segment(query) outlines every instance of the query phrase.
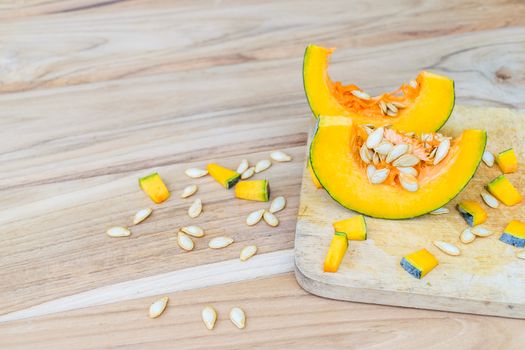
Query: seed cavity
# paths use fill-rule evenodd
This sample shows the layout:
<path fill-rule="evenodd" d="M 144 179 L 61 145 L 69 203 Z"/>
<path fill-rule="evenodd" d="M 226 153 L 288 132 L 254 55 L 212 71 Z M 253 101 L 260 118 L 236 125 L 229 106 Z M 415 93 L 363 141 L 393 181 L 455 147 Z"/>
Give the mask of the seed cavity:
<path fill-rule="evenodd" d="M 413 176 L 409 174 L 401 173 L 400 173 L 398 178 L 401 185 L 404 189 L 410 192 L 416 192 L 418 189 L 418 183 L 416 177 Z"/>
<path fill-rule="evenodd" d="M 208 174 L 208 171 L 203 169 L 197 168 L 190 168 L 185 170 L 185 173 L 188 177 L 193 178 L 199 178 L 204 176 Z"/>
<path fill-rule="evenodd" d="M 386 163 L 390 163 L 397 159 L 409 151 L 409 146 L 406 144 L 402 144 L 395 145 L 392 149 L 388 154 L 386 158 Z"/>
<path fill-rule="evenodd" d="M 124 227 L 116 226 L 118 227 L 113 227 L 107 230 L 107 232 L 106 232 L 108 236 L 117 238 L 118 237 L 127 237 L 131 235 L 131 231 L 128 229 Z"/>
<path fill-rule="evenodd" d="M 390 170 L 386 168 L 382 168 L 384 169 L 377 170 L 374 172 L 371 178 L 370 182 L 373 184 L 380 184 L 384 182 L 388 176 L 390 172 Z"/>
<path fill-rule="evenodd" d="M 261 210 L 257 210 L 249 214 L 246 220 L 246 224 L 249 226 L 252 226 L 258 223 L 262 218 L 265 210 L 263 209 L 259 209 Z"/>
<path fill-rule="evenodd" d="M 493 234 L 494 232 L 489 230 L 485 228 L 480 226 L 476 226 L 476 227 L 471 228 L 472 233 L 477 236 L 480 237 L 487 237 Z"/>
<path fill-rule="evenodd" d="M 190 251 L 193 250 L 194 246 L 194 242 L 193 241 L 189 236 L 184 233 L 180 231 L 178 232 L 177 241 L 178 245 L 184 250 L 186 251 Z"/>
<path fill-rule="evenodd" d="M 255 167 L 251 167 L 246 170 L 246 171 L 241 174 L 241 179 L 247 179 L 251 177 L 255 174 Z"/>
<path fill-rule="evenodd" d="M 282 151 L 275 151 L 270 154 L 271 159 L 272 159 L 278 162 L 288 162 L 292 160 L 292 157 L 284 152 Z"/>
<path fill-rule="evenodd" d="M 242 159 L 242 160 L 237 169 L 236 172 L 240 174 L 244 173 L 249 167 L 249 163 L 247 159 Z"/>
<path fill-rule="evenodd" d="M 492 167 L 494 164 L 495 158 L 493 154 L 489 151 L 485 150 L 482 157 L 483 162 L 489 167 Z"/>
<path fill-rule="evenodd" d="M 362 91 L 358 90 L 352 90 L 351 92 L 354 96 L 364 100 L 368 100 L 372 97 L 370 95 Z"/>
<path fill-rule="evenodd" d="M 180 196 L 182 198 L 187 198 L 191 196 L 196 193 L 198 189 L 197 185 L 190 185 L 186 187 L 185 187 L 182 192 Z"/>
<path fill-rule="evenodd" d="M 207 306 L 202 310 L 201 315 L 203 322 L 208 330 L 213 330 L 214 327 L 217 319 L 217 313 L 215 309 L 211 306 Z"/>
<path fill-rule="evenodd" d="M 384 127 L 380 127 L 376 129 L 368 136 L 368 137 L 365 144 L 369 149 L 373 149 L 374 148 L 380 144 L 383 138 L 384 132 Z"/>
<path fill-rule="evenodd" d="M 448 139 L 443 139 L 445 140 L 441 141 L 438 147 L 434 157 L 433 164 L 436 165 L 440 163 L 447 155 L 450 149 L 450 140 Z"/>
<path fill-rule="evenodd" d="M 181 231 L 191 236 L 198 238 L 200 238 L 204 236 L 204 231 L 201 227 L 194 225 L 190 226 L 186 226 L 181 228 Z"/>
<path fill-rule="evenodd" d="M 164 297 L 162 298 L 157 300 L 152 303 L 149 308 L 149 317 L 153 319 L 159 317 L 165 310 L 168 303 L 169 299 L 168 297 Z"/>
<path fill-rule="evenodd" d="M 270 160 L 264 159 L 265 160 L 261 160 L 255 164 L 255 173 L 259 173 L 269 168 L 271 165 L 272 164 Z"/>
<path fill-rule="evenodd" d="M 489 207 L 494 208 L 498 208 L 499 206 L 499 201 L 493 196 L 487 192 L 484 191 L 480 193 L 483 200 Z"/>
<path fill-rule="evenodd" d="M 437 240 L 433 242 L 435 246 L 445 253 L 449 255 L 456 256 L 460 255 L 460 249 L 454 245 L 450 243 L 438 240 Z"/>
<path fill-rule="evenodd" d="M 209 248 L 214 249 L 219 249 L 224 248 L 232 244 L 234 241 L 232 238 L 224 236 L 219 236 L 210 240 L 208 244 Z"/>
<path fill-rule="evenodd" d="M 136 225 L 140 223 L 146 219 L 151 215 L 152 211 L 152 209 L 150 208 L 146 208 L 139 210 L 134 216 L 133 220 L 133 224 Z"/>
<path fill-rule="evenodd" d="M 257 253 L 257 248 L 255 245 L 251 245 L 243 248 L 240 253 L 240 260 L 242 261 L 246 261 Z"/>
<path fill-rule="evenodd" d="M 246 317 L 244 312 L 241 308 L 237 307 L 233 307 L 235 308 L 232 308 L 229 315 L 231 321 L 234 325 L 240 329 L 246 328 L 245 327 Z"/>
<path fill-rule="evenodd" d="M 449 213 L 449 209 L 448 209 L 444 207 L 440 208 L 439 208 L 431 212 L 430 213 L 430 214 L 435 215 L 440 215 Z"/>
<path fill-rule="evenodd" d="M 201 199 L 196 199 L 189 208 L 188 210 L 188 214 L 191 218 L 195 218 L 199 216 L 202 212 L 202 203 Z"/>
<path fill-rule="evenodd" d="M 286 199 L 282 196 L 277 196 L 272 202 L 270 206 L 269 211 L 271 213 L 275 213 L 280 211 L 284 209 L 286 205 Z"/>
<path fill-rule="evenodd" d="M 276 216 L 272 213 L 268 211 L 265 211 L 263 215 L 263 218 L 265 222 L 269 225 L 273 227 L 275 227 L 279 225 L 279 222 Z"/>
<path fill-rule="evenodd" d="M 460 235 L 460 240 L 461 242 L 466 244 L 470 243 L 475 240 L 476 237 L 472 232 L 470 228 L 466 228 L 465 231 L 464 229 Z"/>
<path fill-rule="evenodd" d="M 393 161 L 392 165 L 396 167 L 410 167 L 414 166 L 418 164 L 420 160 L 419 158 L 412 154 L 405 154 Z"/>

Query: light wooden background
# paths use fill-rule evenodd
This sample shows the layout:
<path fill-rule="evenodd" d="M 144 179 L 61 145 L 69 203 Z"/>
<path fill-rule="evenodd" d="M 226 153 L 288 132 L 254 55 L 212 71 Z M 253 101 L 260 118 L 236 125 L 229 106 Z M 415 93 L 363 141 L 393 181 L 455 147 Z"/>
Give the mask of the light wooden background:
<path fill-rule="evenodd" d="M 408 348 L 518 348 L 525 342 L 524 321 L 339 302 L 309 296 L 297 286 L 293 274 L 293 239 L 310 112 L 302 90 L 301 66 L 304 47 L 309 43 L 338 47 L 331 74 L 355 82 L 373 94 L 394 87 L 426 68 L 455 78 L 458 103 L 525 108 L 525 5 L 521 0 L 457 1 L 270 1 L 10 0 L 0 2 L 0 328 L 0 349 L 202 348 Z M 137 187 L 137 178 L 156 168 L 176 194 L 191 181 L 182 174 L 186 167 L 216 161 L 233 168 L 244 156 L 255 162 L 275 149 L 284 149 L 295 157 L 292 163 L 276 165 L 262 175 L 270 180 L 274 194 L 288 197 L 288 208 L 279 215 L 282 224 L 273 230 L 263 224 L 247 229 L 243 217 L 261 204 L 237 201 L 209 178 L 197 180 L 206 211 L 196 220 L 213 236 L 228 234 L 236 239 L 236 244 L 222 251 L 209 251 L 203 238 L 192 253 L 181 253 L 174 240 L 177 228 L 189 222 L 185 212 L 189 204 L 176 196 L 156 208 L 153 216 L 135 230 L 131 239 L 111 240 L 104 233 L 108 226 L 128 223 L 135 210 L 151 204 Z M 172 301 L 165 315 L 155 321 L 146 318 L 148 304 L 159 295 L 169 295 Z M 209 333 L 200 322 L 200 309 L 211 302 L 221 314 L 216 330 Z M 240 332 L 227 321 L 228 309 L 234 305 L 243 307 L 249 316 L 247 328 Z M 261 254 L 243 265 L 237 261 L 239 248 L 248 243 L 257 243 Z"/>

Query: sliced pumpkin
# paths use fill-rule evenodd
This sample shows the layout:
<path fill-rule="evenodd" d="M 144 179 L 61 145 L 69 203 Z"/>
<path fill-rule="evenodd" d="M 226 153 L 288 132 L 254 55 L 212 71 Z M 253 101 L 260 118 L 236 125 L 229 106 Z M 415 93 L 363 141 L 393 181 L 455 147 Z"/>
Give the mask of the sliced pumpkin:
<path fill-rule="evenodd" d="M 487 186 L 487 190 L 499 200 L 503 203 L 508 206 L 512 206 L 517 204 L 522 201 L 522 197 L 518 190 L 513 185 L 504 175 L 500 175 L 489 183 Z"/>
<path fill-rule="evenodd" d="M 438 260 L 427 250 L 423 248 L 402 258 L 400 265 L 409 273 L 420 280 L 423 277 L 427 274 L 439 264 Z"/>
<path fill-rule="evenodd" d="M 340 232 L 336 232 L 333 237 L 327 254 L 325 260 L 323 268 L 324 272 L 337 272 L 340 265 L 348 247 L 348 242 L 346 234 Z"/>
<path fill-rule="evenodd" d="M 418 133 L 435 131 L 441 128 L 451 115 L 455 102 L 454 81 L 446 77 L 424 71 L 419 74 L 416 80 L 401 86 L 398 90 L 380 95 L 376 97 L 368 97 L 360 88 L 353 84 L 344 86 L 339 82 L 333 82 L 328 75 L 328 66 L 329 58 L 335 49 L 321 47 L 314 45 L 309 45 L 306 49 L 303 64 L 303 80 L 305 92 L 311 109 L 315 117 L 322 115 L 333 116 L 345 116 L 350 117 L 360 124 L 384 125 L 392 124 L 395 129 L 405 131 L 412 131 Z"/>
<path fill-rule="evenodd" d="M 500 237 L 500 241 L 501 241 L 510 245 L 521 248 L 525 247 L 525 222 L 517 220 L 512 220 L 506 227 L 503 233 Z"/>
<path fill-rule="evenodd" d="M 464 219 L 467 223 L 471 227 L 484 223 L 487 219 L 487 214 L 485 210 L 481 206 L 481 205 L 474 201 L 464 200 L 457 204 L 457 208 L 460 214 Z"/>
<path fill-rule="evenodd" d="M 365 218 L 361 214 L 347 219 L 339 221 L 333 223 L 333 225 L 335 232 L 340 232 L 345 234 L 348 240 L 367 240 L 367 230 Z"/>
<path fill-rule="evenodd" d="M 368 147 L 362 156 L 363 145 L 374 145 L 377 149 L 384 146 L 369 141 L 373 134 L 367 135 L 362 126 L 355 125 L 351 118 L 322 116 L 318 119 L 316 131 L 310 147 L 310 159 L 313 171 L 324 189 L 338 202 L 343 206 L 369 216 L 392 219 L 401 219 L 414 217 L 425 214 L 443 206 L 456 196 L 466 185 L 474 174 L 481 160 L 486 142 L 486 132 L 481 130 L 465 130 L 456 140 L 449 140 L 443 135 L 434 134 L 431 139 L 423 141 L 415 135 L 407 136 L 392 129 L 383 129 L 383 136 L 393 147 L 386 156 L 381 155 L 377 157 L 377 165 L 368 164 L 362 159 L 370 156 Z M 390 152 L 398 152 L 401 144 L 407 144 L 405 154 L 389 162 Z M 375 185 L 370 178 L 370 168 L 378 176 L 388 173 L 381 183 Z M 450 144 L 445 157 L 433 140 L 440 139 L 439 144 Z M 411 165 L 414 156 L 420 160 L 417 165 Z M 381 169 L 388 169 L 377 173 Z"/>
<path fill-rule="evenodd" d="M 139 179 L 139 185 L 148 196 L 156 203 L 161 203 L 165 201 L 170 195 L 170 193 L 159 174 L 157 173 L 153 173 L 149 175 Z"/>
<path fill-rule="evenodd" d="M 235 194 L 237 198 L 248 200 L 257 201 L 261 201 L 265 202 L 269 200 L 270 193 L 270 189 L 269 184 L 267 180 L 250 180 L 246 181 L 240 181 L 235 187 Z"/>
<path fill-rule="evenodd" d="M 234 186 L 240 179 L 241 175 L 234 171 L 214 163 L 212 163 L 207 165 L 207 169 L 209 174 L 220 184 L 225 188 L 228 189 Z"/>
<path fill-rule="evenodd" d="M 516 155 L 513 149 L 511 148 L 499 153 L 495 158 L 496 162 L 504 174 L 505 173 L 512 173 L 518 170 L 518 163 Z"/>

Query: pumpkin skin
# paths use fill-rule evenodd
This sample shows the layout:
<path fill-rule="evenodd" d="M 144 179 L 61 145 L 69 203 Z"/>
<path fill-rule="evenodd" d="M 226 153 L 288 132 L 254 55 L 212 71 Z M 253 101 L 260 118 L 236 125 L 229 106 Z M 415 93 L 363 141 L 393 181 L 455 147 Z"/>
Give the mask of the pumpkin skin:
<path fill-rule="evenodd" d="M 386 184 L 373 185 L 368 180 L 366 171 L 360 161 L 358 151 L 354 152 L 358 126 L 353 123 L 351 118 L 321 116 L 318 120 L 315 134 L 310 147 L 310 160 L 314 173 L 325 190 L 339 203 L 346 208 L 374 217 L 392 219 L 402 219 L 420 216 L 443 206 L 456 196 L 467 184 L 474 174 L 481 160 L 486 145 L 486 132 L 482 130 L 465 130 L 459 138 L 454 141 L 447 156 L 437 165 L 424 174 L 420 173 L 419 189 L 415 192 L 409 192 L 398 186 Z"/>
<path fill-rule="evenodd" d="M 334 50 L 313 45 L 309 45 L 305 51 L 303 66 L 303 78 L 304 88 L 308 102 L 313 113 L 316 118 L 321 115 L 350 117 L 359 124 L 371 124 L 377 126 L 391 124 L 396 130 L 411 131 L 418 133 L 437 131 L 442 127 L 451 115 L 455 102 L 454 81 L 446 77 L 437 75 L 426 71 L 421 72 L 417 78 L 420 87 L 419 94 L 406 108 L 401 109 L 396 117 L 378 115 L 374 116 L 364 115 L 348 109 L 339 102 L 332 92 L 333 83 L 330 78 L 327 71 L 329 57 Z"/>

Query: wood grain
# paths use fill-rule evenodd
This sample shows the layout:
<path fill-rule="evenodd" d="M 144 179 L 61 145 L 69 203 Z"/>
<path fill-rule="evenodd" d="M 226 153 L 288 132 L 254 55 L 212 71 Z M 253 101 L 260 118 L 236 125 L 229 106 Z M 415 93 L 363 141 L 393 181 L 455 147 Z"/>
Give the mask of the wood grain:
<path fill-rule="evenodd" d="M 392 88 L 426 68 L 455 78 L 460 103 L 524 108 L 525 79 L 523 63 L 525 55 L 524 3 L 510 0 L 440 2 L 409 0 L 376 3 L 338 0 L 322 2 L 239 0 L 224 1 L 68 0 L 13 0 L 0 3 L 0 165 L 0 314 L 6 316 L 64 298 L 128 282 L 234 259 L 243 243 L 256 242 L 262 254 L 292 249 L 302 170 L 310 113 L 302 89 L 301 66 L 303 49 L 309 43 L 338 47 L 333 60 L 332 75 L 346 81 L 353 81 L 372 93 Z M 244 157 L 256 161 L 278 147 L 294 155 L 294 162 L 273 167 L 267 173 L 275 193 L 288 197 L 288 208 L 278 216 L 282 223 L 276 230 L 260 225 L 247 230 L 242 217 L 258 205 L 238 202 L 209 179 L 198 180 L 206 213 L 197 221 L 209 230 L 209 237 L 229 232 L 239 244 L 221 252 L 206 250 L 206 240 L 197 242 L 197 251 L 183 255 L 171 239 L 179 226 L 188 223 L 185 213 L 188 203 L 176 197 L 155 209 L 153 216 L 135 229 L 131 239 L 113 241 L 103 235 L 109 225 L 128 223 L 135 210 L 152 204 L 137 188 L 137 177 L 157 169 L 176 194 L 191 181 L 182 174 L 185 168 L 214 161 L 233 167 Z M 86 335 L 70 332 L 67 340 L 74 344 L 85 343 Z M 119 322 L 117 314 L 101 312 L 102 323 Z M 305 334 L 331 323 L 319 319 L 317 324 L 303 327 Z M 26 324 L 31 332 L 31 320 L 14 322 L 15 328 Z M 57 340 L 57 334 L 48 334 L 48 348 Z M 125 335 L 113 343 L 125 347 Z M 237 284 L 223 288 L 237 294 Z M 173 329 L 169 327 L 161 330 L 169 338 Z M 286 286 L 300 293 L 295 283 Z M 255 298 L 264 288 L 252 290 Z"/>

